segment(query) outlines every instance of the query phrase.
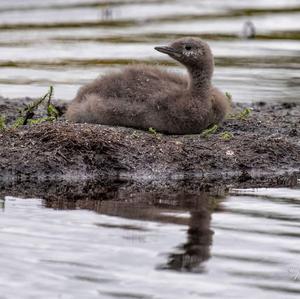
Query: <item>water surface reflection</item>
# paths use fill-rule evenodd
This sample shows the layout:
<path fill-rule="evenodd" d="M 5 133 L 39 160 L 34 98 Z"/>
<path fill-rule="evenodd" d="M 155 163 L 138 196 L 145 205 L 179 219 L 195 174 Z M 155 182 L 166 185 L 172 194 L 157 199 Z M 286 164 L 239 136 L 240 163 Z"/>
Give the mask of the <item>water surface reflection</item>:
<path fill-rule="evenodd" d="M 209 42 L 216 59 L 215 83 L 223 90 L 233 94 L 233 99 L 238 102 L 261 101 L 299 101 L 299 76 L 300 0 L 286 1 L 257 0 L 248 2 L 238 0 L 222 1 L 203 1 L 191 0 L 188 4 L 185 0 L 145 1 L 140 0 L 128 1 L 88 1 L 80 0 L 74 1 L 52 0 L 31 0 L 29 1 L 0 1 L 0 94 L 7 97 L 28 96 L 39 96 L 47 90 L 49 85 L 54 85 L 56 97 L 64 99 L 73 98 L 79 86 L 114 69 L 133 62 L 159 63 L 164 67 L 176 72 L 183 72 L 183 69 L 153 50 L 154 46 L 161 45 L 179 37 L 192 35 L 201 37 Z M 245 39 L 242 33 L 245 25 L 250 20 L 255 28 L 255 39 Z"/>
<path fill-rule="evenodd" d="M 86 209 L 95 211 L 100 214 L 138 220 L 177 224 L 184 225 L 188 227 L 186 231 L 186 239 L 183 243 L 176 246 L 175 251 L 168 254 L 167 261 L 156 268 L 161 269 L 166 269 L 179 271 L 200 272 L 204 271 L 201 264 L 210 258 L 210 247 L 212 243 L 213 232 L 210 227 L 211 221 L 211 213 L 220 209 L 221 200 L 226 196 L 214 197 L 204 192 L 194 193 L 182 192 L 173 194 L 167 193 L 145 193 L 140 193 L 130 194 L 130 198 L 124 199 L 123 195 L 121 200 L 117 198 L 101 200 L 87 199 L 70 202 L 62 200 L 54 201 L 45 201 L 45 207 L 64 209 Z M 114 226 L 107 224 L 96 224 L 102 227 L 140 230 L 136 227 L 128 227 Z"/>
<path fill-rule="evenodd" d="M 2 210 L 0 218 L 1 273 L 0 286 L 3 298 L 54 298 L 68 294 L 69 298 L 161 298 L 232 298 L 236 297 L 251 298 L 297 298 L 300 292 L 299 277 L 299 267 L 300 189 L 261 189 L 233 190 L 228 193 L 217 190 L 212 194 L 183 185 L 176 190 L 172 186 L 140 187 L 123 182 L 102 184 L 78 185 L 70 192 L 69 186 L 46 186 L 23 190 L 27 197 L 31 194 L 44 199 L 24 199 L 6 196 L 1 202 Z M 21 188 L 1 190 L 1 196 L 12 194 L 21 196 Z"/>

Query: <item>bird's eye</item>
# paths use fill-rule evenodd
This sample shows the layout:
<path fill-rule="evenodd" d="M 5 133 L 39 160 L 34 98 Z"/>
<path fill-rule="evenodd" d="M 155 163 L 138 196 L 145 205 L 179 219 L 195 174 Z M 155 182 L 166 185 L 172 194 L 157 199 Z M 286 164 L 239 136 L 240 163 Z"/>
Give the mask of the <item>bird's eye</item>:
<path fill-rule="evenodd" d="M 185 50 L 189 51 L 193 48 L 191 46 L 185 46 Z"/>

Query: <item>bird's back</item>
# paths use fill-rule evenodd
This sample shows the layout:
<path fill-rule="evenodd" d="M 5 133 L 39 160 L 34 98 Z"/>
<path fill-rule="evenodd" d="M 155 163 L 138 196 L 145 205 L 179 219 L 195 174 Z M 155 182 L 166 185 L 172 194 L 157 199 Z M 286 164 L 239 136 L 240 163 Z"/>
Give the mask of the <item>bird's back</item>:
<path fill-rule="evenodd" d="M 133 102 L 146 102 L 159 100 L 180 92 L 187 87 L 187 80 L 182 76 L 162 70 L 152 66 L 143 65 L 127 66 L 122 72 L 116 72 L 97 79 L 81 88 L 77 96 L 76 101 L 82 101 L 84 97 L 89 94 L 97 95 L 103 99 Z"/>

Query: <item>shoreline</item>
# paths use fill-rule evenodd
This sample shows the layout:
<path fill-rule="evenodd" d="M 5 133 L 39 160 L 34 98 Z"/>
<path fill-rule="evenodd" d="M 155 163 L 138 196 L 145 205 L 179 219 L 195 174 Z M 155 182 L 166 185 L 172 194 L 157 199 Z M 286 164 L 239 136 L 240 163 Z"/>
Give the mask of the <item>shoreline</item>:
<path fill-rule="evenodd" d="M 79 184 L 89 184 L 89 182 L 120 181 L 138 189 L 152 184 L 154 190 L 167 187 L 173 189 L 185 185 L 193 189 L 207 190 L 220 187 L 227 188 L 296 186 L 299 181 L 300 173 L 300 105 L 291 103 L 275 104 L 256 103 L 248 105 L 235 103 L 234 114 L 238 115 L 247 107 L 251 107 L 251 113 L 245 118 L 234 117 L 226 120 L 216 132 L 206 137 L 199 135 L 165 135 L 142 131 L 130 128 L 115 127 L 93 124 L 76 124 L 68 123 L 62 119 L 52 123 L 45 123 L 0 131 L 0 181 L 1 189 L 11 190 L 13 195 L 15 190 L 22 191 L 22 185 L 29 190 L 31 184 L 37 190 L 44 190 L 43 186 L 65 184 L 71 188 Z M 16 111 L 31 100 L 30 98 L 14 100 L 0 98 L 0 114 L 5 115 L 10 122 L 15 115 Z M 66 103 L 60 102 L 61 110 L 65 109 Z"/>

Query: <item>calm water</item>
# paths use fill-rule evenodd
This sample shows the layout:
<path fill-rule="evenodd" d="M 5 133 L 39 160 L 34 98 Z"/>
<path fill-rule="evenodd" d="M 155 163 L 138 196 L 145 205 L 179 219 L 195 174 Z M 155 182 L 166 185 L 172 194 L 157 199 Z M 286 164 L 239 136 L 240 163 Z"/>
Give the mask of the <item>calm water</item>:
<path fill-rule="evenodd" d="M 0 244 L 1 248 L 0 261 L 0 299 L 21 298 L 146 298 L 164 299 L 169 298 L 247 298 L 278 299 L 299 298 L 300 290 L 300 189 L 250 189 L 232 191 L 230 195 L 211 197 L 204 193 L 194 194 L 185 193 L 173 194 L 171 199 L 167 196 L 148 193 L 131 195 L 126 200 L 118 201 L 118 197 L 105 200 L 81 200 L 71 203 L 68 198 L 49 201 L 38 199 L 23 199 L 6 196 L 0 203 Z"/>
<path fill-rule="evenodd" d="M 227 195 L 215 197 L 202 193 L 197 194 L 188 192 L 155 194 L 148 192 L 141 194 L 129 193 L 121 198 L 118 192 L 113 196 L 104 195 L 106 201 L 92 195 L 87 188 L 86 193 L 93 198 L 74 201 L 61 193 L 57 199 L 26 199 L 10 197 L 9 190 L 0 200 L 0 299 L 31 298 L 60 298 L 64 299 L 107 298 L 144 299 L 187 298 L 258 298 L 265 299 L 300 298 L 300 189 L 266 189 L 233 191 Z M 177 1 L 139 0 L 117 1 L 73 0 L 0 0 L 0 95 L 8 97 L 39 96 L 45 93 L 50 85 L 54 86 L 57 99 L 72 99 L 79 86 L 109 71 L 137 61 L 161 65 L 175 72 L 185 71 L 170 60 L 153 50 L 153 46 L 164 44 L 175 38 L 188 35 L 200 36 L 210 43 L 216 59 L 215 83 L 223 90 L 232 93 L 235 101 L 241 102 L 258 101 L 300 101 L 300 0 L 257 0 L 249 1 L 229 0 Z M 243 25 L 250 20 L 255 25 L 257 36 L 254 40 L 242 38 Z"/>
<path fill-rule="evenodd" d="M 233 94 L 235 101 L 243 102 L 256 101 L 298 101 L 300 93 L 300 0 L 255 0 L 251 1 L 229 0 L 192 0 L 188 1 L 182 0 L 127 0 L 122 1 L 68 0 L 0 0 L 0 94 L 7 97 L 30 96 L 39 96 L 45 93 L 49 85 L 54 85 L 57 98 L 70 99 L 74 96 L 79 86 L 100 75 L 134 61 L 140 61 L 154 64 L 161 63 L 176 72 L 184 71 L 165 56 L 153 50 L 153 46 L 164 44 L 177 37 L 189 35 L 199 36 L 209 41 L 216 58 L 215 82 L 220 88 Z M 257 38 L 250 40 L 241 38 L 244 24 L 251 19 L 256 28 Z"/>

